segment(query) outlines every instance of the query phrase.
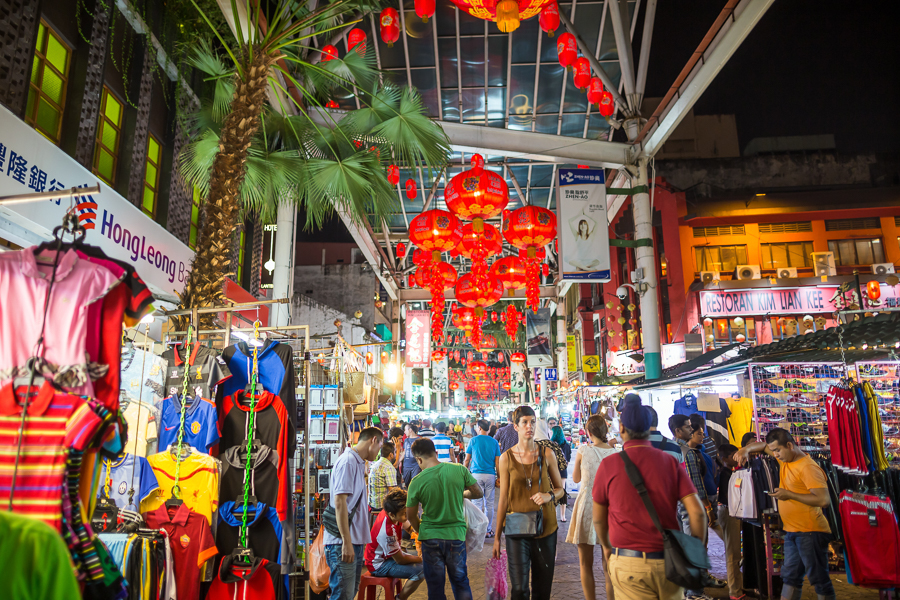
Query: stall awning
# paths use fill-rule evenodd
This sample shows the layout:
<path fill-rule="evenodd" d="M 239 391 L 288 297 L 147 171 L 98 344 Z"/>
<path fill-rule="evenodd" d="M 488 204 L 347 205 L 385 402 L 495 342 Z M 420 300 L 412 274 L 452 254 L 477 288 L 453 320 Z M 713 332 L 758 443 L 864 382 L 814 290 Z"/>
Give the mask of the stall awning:
<path fill-rule="evenodd" d="M 659 379 L 647 382 L 644 377 L 632 380 L 630 384 L 636 386 L 638 390 L 650 386 L 654 386 L 672 379 L 677 378 L 686 373 L 693 371 L 710 364 L 716 359 L 728 352 L 740 346 L 739 344 L 734 344 L 714 349 L 688 361 L 668 368 L 663 370 Z"/>

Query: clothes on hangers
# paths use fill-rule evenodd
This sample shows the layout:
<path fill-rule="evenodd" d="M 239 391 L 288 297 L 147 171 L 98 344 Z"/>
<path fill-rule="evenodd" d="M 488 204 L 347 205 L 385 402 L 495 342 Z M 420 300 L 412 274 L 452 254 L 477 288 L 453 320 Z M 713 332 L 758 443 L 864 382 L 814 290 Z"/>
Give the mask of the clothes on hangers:
<path fill-rule="evenodd" d="M 258 449 L 254 450 L 251 461 L 250 484 L 250 492 L 259 501 L 273 507 L 277 501 L 280 483 L 278 477 L 279 457 L 275 450 L 262 444 Z M 225 500 L 231 500 L 242 496 L 244 488 L 244 471 L 246 463 L 245 446 L 233 446 L 225 451 L 220 457 L 222 462 L 221 485 L 220 497 Z"/>
<path fill-rule="evenodd" d="M 179 392 L 166 398 L 158 405 L 159 423 L 159 446 L 167 447 L 177 442 L 181 423 L 181 412 L 183 404 L 185 409 L 183 442 L 189 445 L 200 452 L 209 453 L 211 447 L 217 443 L 220 437 L 217 421 L 216 408 L 212 402 L 204 399 L 198 395 L 189 395 L 183 399 Z"/>
<path fill-rule="evenodd" d="M 215 458 L 192 449 L 181 461 L 178 483 L 184 503 L 191 510 L 205 517 L 211 526 L 214 522 L 213 518 L 218 509 L 219 497 L 219 463 Z M 172 497 L 172 488 L 175 484 L 176 460 L 171 447 L 147 458 L 159 483 L 159 489 L 142 503 L 141 509 L 144 513 L 155 510 L 164 505 L 165 501 Z"/>
<path fill-rule="evenodd" d="M 107 496 L 120 509 L 129 508 L 137 512 L 141 502 L 145 500 L 160 487 L 152 468 L 146 458 L 126 453 L 119 461 L 104 460 L 101 471 L 99 496 Z M 134 494 L 129 505 L 129 496 L 133 485 Z"/>
<path fill-rule="evenodd" d="M 753 420 L 753 410 L 752 399 L 742 397 L 738 398 L 731 398 L 726 400 L 727 405 L 732 415 L 727 419 L 727 423 L 729 442 L 737 447 L 741 447 L 741 441 L 747 433 L 755 431 Z"/>
<path fill-rule="evenodd" d="M 739 469 L 734 471 L 729 479 L 727 493 L 729 514 L 733 517 L 743 519 L 754 520 L 758 519 L 756 504 L 753 486 L 753 477 L 750 469 Z M 721 496 L 722 490 L 719 491 Z"/>
<path fill-rule="evenodd" d="M 165 351 L 161 357 L 166 363 L 165 384 L 166 395 L 170 396 L 183 393 L 185 368 L 189 369 L 188 386 L 188 394 L 192 396 L 198 395 L 205 399 L 209 400 L 213 398 L 211 390 L 215 386 L 232 377 L 232 373 L 227 364 L 220 356 L 217 350 L 204 346 L 198 342 L 194 342 L 190 349 L 185 349 L 183 342 Z"/>
<path fill-rule="evenodd" d="M 295 382 L 292 347 L 269 337 L 257 351 L 258 380 L 262 387 L 278 396 L 284 405 L 292 424 L 296 430 L 297 414 L 296 386 Z M 218 392 L 217 405 L 221 406 L 222 400 L 247 387 L 250 383 L 250 376 L 253 360 L 253 352 L 247 342 L 242 341 L 225 349 L 222 354 L 222 358 L 228 365 L 233 377 L 221 385 Z"/>
<path fill-rule="evenodd" d="M 186 502 L 175 508 L 162 505 L 145 513 L 144 517 L 149 527 L 157 529 L 164 529 L 169 537 L 175 571 L 178 600 L 200 600 L 200 569 L 204 563 L 216 554 L 216 548 L 209 524 L 205 516 L 191 510 Z"/>
<path fill-rule="evenodd" d="M 284 588 L 281 582 L 281 576 L 278 565 L 261 558 L 255 558 L 249 567 L 244 567 L 234 564 L 232 557 L 226 556 L 208 593 L 207 600 L 281 600 L 288 597 L 284 595 Z"/>
<path fill-rule="evenodd" d="M 873 495 L 843 491 L 840 495 L 839 505 L 848 566 L 854 584 L 862 587 L 881 588 L 890 588 L 900 586 L 900 533 L 895 512 L 889 499 Z"/>
<path fill-rule="evenodd" d="M 728 421 L 732 413 L 727 401 L 723 398 L 719 398 L 719 402 L 720 408 L 719 412 L 705 411 L 706 416 L 707 436 L 712 439 L 714 448 L 706 448 L 708 454 L 715 458 L 718 454 L 718 448 L 722 445 L 728 443 L 730 438 L 729 434 Z M 737 446 L 741 446 L 738 442 Z"/>
<path fill-rule="evenodd" d="M 673 414 L 679 414 L 689 416 L 692 414 L 699 414 L 706 419 L 707 417 L 706 412 L 697 410 L 697 397 L 692 393 L 688 393 L 675 401 L 673 408 Z"/>
<path fill-rule="evenodd" d="M 138 456 L 146 457 L 156 452 L 158 445 L 158 421 L 156 415 L 156 407 L 137 400 L 133 400 L 121 405 L 122 414 L 127 424 L 128 438 L 126 449 Z"/>
<path fill-rule="evenodd" d="M 248 516 L 247 521 L 247 543 L 256 556 L 269 560 L 276 565 L 280 563 L 281 555 L 282 525 L 274 508 L 261 502 L 247 507 Z M 242 512 L 243 508 L 233 500 L 223 501 L 220 507 L 220 522 L 216 532 L 216 545 L 220 554 L 227 555 L 240 545 L 240 528 L 242 521 Z"/>
<path fill-rule="evenodd" d="M 133 347 L 129 350 L 123 349 L 121 357 L 121 389 L 131 400 L 138 400 L 152 407 L 167 396 L 164 385 L 164 376 L 166 369 L 166 362 L 154 353 Z"/>

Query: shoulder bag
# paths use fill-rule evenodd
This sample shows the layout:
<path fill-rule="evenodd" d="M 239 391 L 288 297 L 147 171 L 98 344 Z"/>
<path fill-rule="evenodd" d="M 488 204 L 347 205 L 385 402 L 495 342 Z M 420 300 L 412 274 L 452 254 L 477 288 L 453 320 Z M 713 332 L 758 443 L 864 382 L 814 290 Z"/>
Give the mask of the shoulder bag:
<path fill-rule="evenodd" d="M 688 589 L 699 589 L 713 585 L 708 574 L 710 564 L 706 548 L 703 541 L 677 530 L 669 530 L 663 529 L 642 477 L 636 466 L 623 448 L 619 454 L 622 458 L 628 478 L 639 494 L 655 526 L 662 536 L 664 547 L 665 573 L 667 579 L 673 583 Z"/>
<path fill-rule="evenodd" d="M 534 538 L 542 534 L 543 530 L 543 519 L 542 506 L 537 510 L 523 513 L 511 512 L 506 514 L 504 525 L 504 533 L 507 538 Z M 539 452 L 537 462 L 539 472 L 538 491 L 540 491 L 542 486 L 542 463 L 544 448 L 539 446 Z"/>
<path fill-rule="evenodd" d="M 326 531 L 334 537 L 341 538 L 341 534 L 338 525 L 336 515 L 336 509 L 330 505 L 322 512 L 322 525 Z M 353 519 L 363 499 L 367 495 L 364 490 L 358 501 L 352 510 L 348 514 L 348 526 L 352 526 Z"/>

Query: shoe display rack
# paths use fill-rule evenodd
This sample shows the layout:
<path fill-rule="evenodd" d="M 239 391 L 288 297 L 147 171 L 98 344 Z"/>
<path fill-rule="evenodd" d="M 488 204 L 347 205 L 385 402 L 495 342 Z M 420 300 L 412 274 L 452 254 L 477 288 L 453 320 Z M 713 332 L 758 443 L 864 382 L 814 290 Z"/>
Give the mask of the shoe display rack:
<path fill-rule="evenodd" d="M 787 428 L 805 451 L 828 450 L 827 427 L 825 413 L 825 399 L 830 386 L 846 376 L 845 366 L 840 363 L 755 363 L 750 366 L 755 425 L 760 440 L 774 427 Z"/>
<path fill-rule="evenodd" d="M 878 399 L 878 404 L 884 438 L 885 453 L 889 461 L 895 464 L 900 463 L 900 362 L 861 362 L 855 364 L 859 382 L 869 381 Z"/>

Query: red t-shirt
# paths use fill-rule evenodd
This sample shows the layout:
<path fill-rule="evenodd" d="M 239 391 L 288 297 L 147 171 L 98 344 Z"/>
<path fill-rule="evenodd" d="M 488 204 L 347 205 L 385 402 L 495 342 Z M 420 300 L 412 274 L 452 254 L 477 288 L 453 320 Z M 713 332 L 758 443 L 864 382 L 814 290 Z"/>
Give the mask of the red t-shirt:
<path fill-rule="evenodd" d="M 663 550 L 662 538 L 652 521 L 639 495 L 629 479 L 622 458 L 613 454 L 602 461 L 596 475 L 592 495 L 594 502 L 608 507 L 610 541 L 613 547 L 644 552 L 658 552 Z M 653 448 L 649 440 L 632 440 L 624 443 L 624 449 L 639 470 L 644 481 L 663 528 L 681 530 L 676 508 L 677 501 L 697 492 L 684 469 L 679 467 L 674 458 L 665 452 Z"/>
<path fill-rule="evenodd" d="M 386 511 L 382 510 L 377 517 L 371 531 L 372 542 L 366 545 L 364 560 L 369 571 L 373 572 L 380 568 L 387 558 L 401 551 L 400 542 L 402 538 L 402 522 L 393 523 Z"/>
<path fill-rule="evenodd" d="M 172 552 L 179 600 L 199 600 L 200 592 L 200 567 L 218 552 L 206 517 L 190 510 L 185 503 L 176 508 L 163 506 L 143 514 L 148 526 L 155 529 L 164 529 L 169 537 L 169 542 Z"/>

